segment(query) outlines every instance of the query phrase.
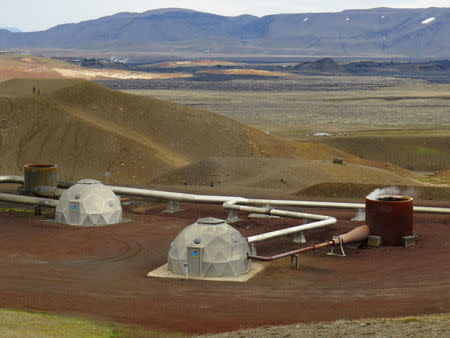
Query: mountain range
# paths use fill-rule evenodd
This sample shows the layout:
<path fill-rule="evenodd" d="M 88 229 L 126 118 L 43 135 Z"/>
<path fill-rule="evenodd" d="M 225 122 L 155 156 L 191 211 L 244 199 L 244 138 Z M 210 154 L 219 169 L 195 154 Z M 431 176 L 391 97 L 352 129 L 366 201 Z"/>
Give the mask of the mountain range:
<path fill-rule="evenodd" d="M 200 53 L 222 55 L 283 55 L 318 56 L 405 57 L 446 58 L 450 56 L 450 8 L 404 9 L 380 8 L 364 10 L 347 10 L 335 13 L 311 13 L 270 15 L 262 17 L 247 15 L 229 17 L 183 9 L 167 9 L 153 10 L 141 13 L 122 13 L 78 23 L 59 25 L 45 31 L 33 32 L 11 32 L 7 30 L 0 30 L 0 48 L 53 49 L 73 49 L 78 50 L 144 52 L 165 52 L 188 55 L 194 53 Z"/>
<path fill-rule="evenodd" d="M 6 30 L 12 32 L 21 32 L 21 30 L 15 27 L 0 27 L 0 30 Z"/>

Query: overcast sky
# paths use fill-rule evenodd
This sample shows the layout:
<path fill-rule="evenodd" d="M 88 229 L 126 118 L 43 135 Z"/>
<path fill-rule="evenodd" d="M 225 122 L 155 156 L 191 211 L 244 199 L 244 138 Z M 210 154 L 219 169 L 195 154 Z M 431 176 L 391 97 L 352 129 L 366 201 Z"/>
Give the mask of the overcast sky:
<path fill-rule="evenodd" d="M 226 0 L 222 1 L 202 0 L 68 0 L 0 0 L 0 27 L 15 27 L 25 31 L 31 31 L 44 30 L 63 23 L 72 23 L 96 18 L 121 12 L 141 12 L 152 9 L 174 7 L 191 9 L 223 15 L 232 16 L 243 14 L 250 14 L 258 16 L 283 13 L 322 12 L 333 12 L 348 9 L 362 9 L 380 7 L 407 8 L 450 7 L 450 0 L 395 0 L 391 1 L 375 0 L 317 0 L 313 1 L 293 0 Z"/>

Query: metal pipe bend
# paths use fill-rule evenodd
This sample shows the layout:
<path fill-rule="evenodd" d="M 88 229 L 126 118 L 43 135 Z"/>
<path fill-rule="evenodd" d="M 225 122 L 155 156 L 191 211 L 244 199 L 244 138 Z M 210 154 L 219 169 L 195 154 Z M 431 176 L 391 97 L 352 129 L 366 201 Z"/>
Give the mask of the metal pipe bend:
<path fill-rule="evenodd" d="M 237 197 L 223 203 L 223 208 L 230 210 L 265 214 L 284 217 L 316 220 L 315 222 L 304 224 L 283 229 L 248 237 L 247 239 L 248 243 L 253 243 L 263 241 L 304 231 L 324 227 L 336 223 L 337 219 L 330 216 L 302 213 L 266 207 L 252 207 L 238 204 L 266 204 L 268 201 L 270 205 L 270 200 L 261 200 L 253 199 L 251 200 L 244 198 Z"/>

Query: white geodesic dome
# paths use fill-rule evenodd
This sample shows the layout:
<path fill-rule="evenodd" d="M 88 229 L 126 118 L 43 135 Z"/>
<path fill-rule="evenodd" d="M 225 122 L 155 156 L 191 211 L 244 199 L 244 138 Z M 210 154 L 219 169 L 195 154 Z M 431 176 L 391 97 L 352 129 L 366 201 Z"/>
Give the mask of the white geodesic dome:
<path fill-rule="evenodd" d="M 249 272 L 251 263 L 247 256 L 250 252 L 249 245 L 241 233 L 222 220 L 209 217 L 197 219 L 197 222 L 183 229 L 171 244 L 168 257 L 168 270 L 174 273 L 184 275 L 187 267 L 188 274 L 193 276 L 214 277 L 236 276 Z"/>
<path fill-rule="evenodd" d="M 120 199 L 109 187 L 105 186 L 99 181 L 88 179 L 84 179 L 64 191 L 57 204 L 55 216 L 55 221 L 59 223 L 72 225 L 89 226 L 106 225 L 119 223 L 122 219 L 122 209 Z"/>

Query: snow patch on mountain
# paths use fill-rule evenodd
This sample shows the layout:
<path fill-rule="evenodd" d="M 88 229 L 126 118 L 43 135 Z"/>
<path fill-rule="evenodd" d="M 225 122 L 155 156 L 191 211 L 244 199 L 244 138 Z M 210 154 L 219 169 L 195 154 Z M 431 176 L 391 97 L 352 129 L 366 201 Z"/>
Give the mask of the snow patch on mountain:
<path fill-rule="evenodd" d="M 431 18 L 426 19 L 421 22 L 423 24 L 427 24 L 435 20 L 437 18 L 433 17 L 429 17 Z"/>

